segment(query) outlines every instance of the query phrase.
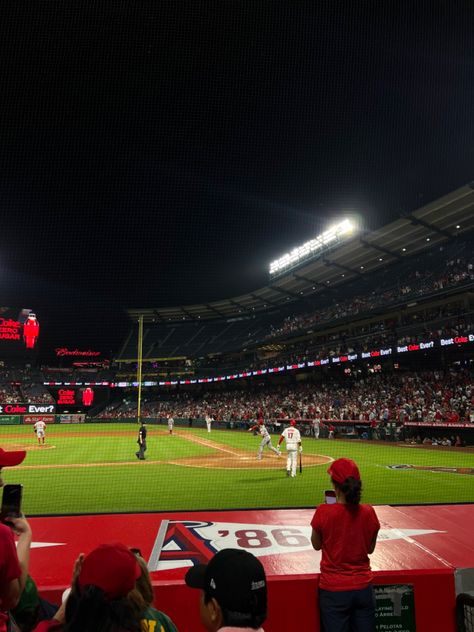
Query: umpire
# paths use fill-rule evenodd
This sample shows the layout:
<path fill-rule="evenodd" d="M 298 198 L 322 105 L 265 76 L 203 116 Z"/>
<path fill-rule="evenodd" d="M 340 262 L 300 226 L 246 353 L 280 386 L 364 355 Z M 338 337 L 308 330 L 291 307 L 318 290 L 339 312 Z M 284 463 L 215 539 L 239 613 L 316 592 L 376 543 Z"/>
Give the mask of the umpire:
<path fill-rule="evenodd" d="M 139 450 L 135 454 L 139 460 L 145 460 L 145 452 L 147 448 L 146 440 L 147 434 L 147 429 L 144 421 L 140 421 L 141 424 L 138 433 L 138 437 L 137 442 L 139 446 Z"/>

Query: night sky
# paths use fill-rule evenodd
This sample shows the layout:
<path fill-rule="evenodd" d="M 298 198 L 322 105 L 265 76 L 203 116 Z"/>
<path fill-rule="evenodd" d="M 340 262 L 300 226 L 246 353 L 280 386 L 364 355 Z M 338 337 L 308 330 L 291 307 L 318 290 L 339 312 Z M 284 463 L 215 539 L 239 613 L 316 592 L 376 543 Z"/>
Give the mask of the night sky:
<path fill-rule="evenodd" d="M 474 4 L 469 2 L 295 0 L 106 2 L 61 2 L 17 2 L 2 10 L 0 25 L 0 304 L 35 308 L 42 324 L 42 349 L 61 346 L 115 349 L 128 328 L 123 308 L 184 304 L 230 297 L 265 285 L 269 261 L 316 234 L 346 211 L 360 212 L 369 228 L 375 228 L 474 179 Z"/>

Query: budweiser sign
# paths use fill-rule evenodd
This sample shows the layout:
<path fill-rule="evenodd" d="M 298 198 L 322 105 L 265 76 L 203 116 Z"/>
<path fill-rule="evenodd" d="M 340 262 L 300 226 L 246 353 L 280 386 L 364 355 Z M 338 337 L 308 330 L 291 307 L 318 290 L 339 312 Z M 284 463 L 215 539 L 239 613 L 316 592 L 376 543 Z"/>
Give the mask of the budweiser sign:
<path fill-rule="evenodd" d="M 57 357 L 72 356 L 79 356 L 96 357 L 101 355 L 101 351 L 85 350 L 74 349 L 62 348 L 56 348 L 55 350 Z"/>

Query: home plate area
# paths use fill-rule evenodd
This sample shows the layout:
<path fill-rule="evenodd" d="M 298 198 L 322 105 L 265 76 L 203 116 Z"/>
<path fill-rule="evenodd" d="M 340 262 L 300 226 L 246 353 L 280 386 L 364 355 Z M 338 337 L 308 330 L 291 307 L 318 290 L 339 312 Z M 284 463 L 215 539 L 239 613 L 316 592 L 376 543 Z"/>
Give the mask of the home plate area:
<path fill-rule="evenodd" d="M 263 459 L 259 460 L 254 456 L 245 451 L 239 452 L 233 449 L 231 453 L 224 454 L 218 453 L 205 456 L 188 457 L 169 461 L 170 464 L 180 466 L 217 469 L 284 469 L 286 462 L 286 453 L 282 452 L 281 457 L 271 454 L 263 455 Z M 303 458 L 303 467 L 312 467 L 326 464 L 333 460 L 331 457 L 319 455 L 305 455 Z"/>
<path fill-rule="evenodd" d="M 198 456 L 181 458 L 169 461 L 170 464 L 181 466 L 215 469 L 281 469 L 285 467 L 286 461 L 286 452 L 284 449 L 279 456 L 265 448 L 261 459 L 257 459 L 257 449 L 253 452 L 223 445 L 209 439 L 205 439 L 189 433 L 182 433 L 180 436 L 193 443 L 206 447 L 212 448 L 215 453 L 204 456 Z M 322 455 L 302 454 L 303 467 L 312 467 L 326 464 L 333 460 L 331 457 Z"/>

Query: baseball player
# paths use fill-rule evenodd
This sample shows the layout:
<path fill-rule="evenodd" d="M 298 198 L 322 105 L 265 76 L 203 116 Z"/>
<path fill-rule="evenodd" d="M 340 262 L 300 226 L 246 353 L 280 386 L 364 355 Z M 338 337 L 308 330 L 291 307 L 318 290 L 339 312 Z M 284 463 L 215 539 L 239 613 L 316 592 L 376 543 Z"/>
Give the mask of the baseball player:
<path fill-rule="evenodd" d="M 39 446 L 40 445 L 44 445 L 45 441 L 45 433 L 46 423 L 42 420 L 38 420 L 34 425 L 34 430 L 36 434 Z"/>
<path fill-rule="evenodd" d="M 297 459 L 297 451 L 302 452 L 302 449 L 300 432 L 296 427 L 296 422 L 292 419 L 290 422 L 290 426 L 284 429 L 280 436 L 278 446 L 285 440 L 287 452 L 287 459 L 286 472 L 287 476 L 296 477 Z"/>
<path fill-rule="evenodd" d="M 207 432 L 210 433 L 211 431 L 212 418 L 208 413 L 205 418 L 206 425 L 207 427 Z"/>
<path fill-rule="evenodd" d="M 171 435 L 173 432 L 174 422 L 174 418 L 170 415 L 168 418 L 168 424 L 169 434 Z"/>
<path fill-rule="evenodd" d="M 317 416 L 313 419 L 312 423 L 312 427 L 315 440 L 319 438 L 320 430 L 320 414 L 317 410 L 316 414 Z"/>
<path fill-rule="evenodd" d="M 281 456 L 280 450 L 276 448 L 272 445 L 271 438 L 269 433 L 265 426 L 263 419 L 259 419 L 257 424 L 250 428 L 249 428 L 248 432 L 251 432 L 257 429 L 262 438 L 258 451 L 257 455 L 257 459 L 260 460 L 262 459 L 263 450 L 265 446 L 277 454 L 277 456 Z"/>

